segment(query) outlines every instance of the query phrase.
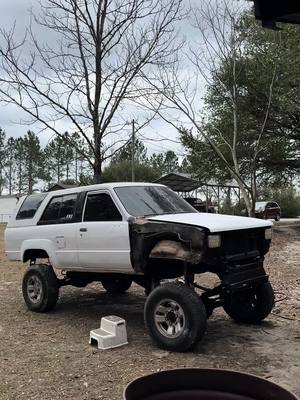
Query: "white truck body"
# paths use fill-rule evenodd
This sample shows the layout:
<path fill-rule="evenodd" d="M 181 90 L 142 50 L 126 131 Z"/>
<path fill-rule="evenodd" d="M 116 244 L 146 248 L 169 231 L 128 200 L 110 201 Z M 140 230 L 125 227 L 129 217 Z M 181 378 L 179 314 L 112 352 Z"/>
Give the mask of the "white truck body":
<path fill-rule="evenodd" d="M 145 323 L 151 337 L 161 348 L 172 351 L 186 351 L 204 335 L 207 319 L 216 307 L 223 307 L 229 316 L 239 322 L 253 323 L 260 322 L 269 315 L 274 305 L 274 294 L 263 264 L 271 242 L 271 222 L 243 217 L 198 213 L 193 207 L 167 187 L 161 185 L 136 183 L 116 183 L 82 187 L 29 196 L 22 198 L 5 231 L 5 251 L 10 260 L 30 261 L 23 278 L 22 289 L 25 302 L 30 310 L 37 312 L 51 311 L 57 304 L 60 288 L 67 285 L 83 287 L 92 282 L 101 282 L 103 288 L 109 293 L 121 294 L 127 291 L 133 282 L 144 288 L 147 296 L 144 312 Z M 199 286 L 195 280 L 195 275 L 210 272 L 218 276 L 220 284 L 212 288 Z M 57 275 L 53 269 L 64 270 L 63 274 Z"/>
<path fill-rule="evenodd" d="M 125 208 L 115 191 L 116 188 L 129 187 L 164 187 L 163 185 L 138 183 L 114 183 L 110 184 L 102 184 L 57 191 L 47 193 L 32 218 L 18 219 L 17 215 L 26 197 L 21 198 L 15 212 L 7 226 L 5 233 L 5 253 L 10 260 L 25 261 L 24 256 L 27 250 L 37 249 L 45 251 L 49 257 L 50 264 L 57 269 L 82 271 L 105 272 L 132 274 L 134 273 L 130 255 L 131 251 L 129 232 L 129 221 L 132 217 Z M 199 213 L 195 211 L 188 213 L 160 215 L 145 217 L 149 220 L 176 223 L 204 228 L 213 233 L 254 228 L 267 228 L 271 226 L 271 222 L 251 218 L 223 215 Z M 84 203 L 81 218 L 75 222 L 43 224 L 38 224 L 48 204 L 54 198 L 81 193 L 85 193 Z M 87 197 L 105 193 L 111 197 L 122 218 L 118 221 L 84 221 Z"/>

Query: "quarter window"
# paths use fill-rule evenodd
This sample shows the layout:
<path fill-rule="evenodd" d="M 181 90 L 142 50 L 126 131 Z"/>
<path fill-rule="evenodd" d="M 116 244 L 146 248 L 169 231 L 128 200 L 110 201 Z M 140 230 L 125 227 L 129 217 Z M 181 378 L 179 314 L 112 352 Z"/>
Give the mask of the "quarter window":
<path fill-rule="evenodd" d="M 60 212 L 59 216 L 60 222 L 67 222 L 72 221 L 74 216 L 77 197 L 77 195 L 70 195 L 64 196 L 61 205 Z"/>
<path fill-rule="evenodd" d="M 77 194 L 69 194 L 71 195 L 60 196 L 52 198 L 45 210 L 40 221 L 40 224 L 55 224 L 73 222 L 75 211 L 77 196 Z"/>
<path fill-rule="evenodd" d="M 36 212 L 47 195 L 47 193 L 44 193 L 40 194 L 36 194 L 27 196 L 22 205 L 16 217 L 17 220 L 25 219 L 29 219 L 33 218 Z"/>
<path fill-rule="evenodd" d="M 121 221 L 122 217 L 111 197 L 106 193 L 100 193 L 102 194 L 88 195 L 86 203 L 85 211 L 84 216 L 84 221 Z"/>
<path fill-rule="evenodd" d="M 56 223 L 59 217 L 59 213 L 62 200 L 62 197 L 53 197 L 50 202 L 46 208 L 42 216 L 41 221 L 45 223 Z"/>

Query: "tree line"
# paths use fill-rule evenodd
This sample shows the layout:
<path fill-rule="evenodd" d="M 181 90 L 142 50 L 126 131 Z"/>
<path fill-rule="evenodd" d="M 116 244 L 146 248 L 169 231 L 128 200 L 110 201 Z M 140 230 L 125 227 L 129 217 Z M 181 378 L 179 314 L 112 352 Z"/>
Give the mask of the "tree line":
<path fill-rule="evenodd" d="M 42 147 L 38 136 L 30 130 L 22 137 L 7 137 L 4 131 L 0 129 L 0 195 L 4 193 L 13 194 L 30 194 L 37 190 L 46 190 L 55 183 L 61 183 L 73 185 L 93 184 L 93 170 L 81 152 L 86 152 L 85 145 L 78 134 L 71 135 L 66 132 L 60 137 L 53 137 L 46 146 Z M 180 171 L 184 168 L 184 162 L 182 167 L 177 156 L 171 149 L 165 153 L 156 153 L 148 155 L 147 149 L 141 140 L 135 138 L 134 149 L 131 140 L 115 154 L 103 169 L 102 182 L 125 181 L 131 181 L 132 154 L 134 150 L 134 168 L 137 181 L 152 181 L 169 172 Z M 72 146 L 75 141 L 77 146 Z"/>

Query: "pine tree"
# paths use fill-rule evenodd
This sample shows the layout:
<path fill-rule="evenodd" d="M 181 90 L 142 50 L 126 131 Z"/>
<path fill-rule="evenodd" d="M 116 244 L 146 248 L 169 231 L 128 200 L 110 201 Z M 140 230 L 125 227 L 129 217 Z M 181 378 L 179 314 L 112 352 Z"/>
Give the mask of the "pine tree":
<path fill-rule="evenodd" d="M 5 179 L 4 168 L 6 160 L 5 145 L 5 133 L 1 128 L 0 131 L 0 196 L 2 192 L 5 184 Z"/>
<path fill-rule="evenodd" d="M 5 173 L 7 188 L 10 195 L 13 193 L 14 188 L 14 184 L 15 166 L 16 162 L 15 158 L 16 154 L 16 141 L 13 137 L 9 137 L 6 143 L 5 150 L 6 157 L 5 164 Z"/>
<path fill-rule="evenodd" d="M 34 185 L 37 181 L 37 180 L 41 175 L 41 169 L 42 153 L 39 139 L 32 131 L 28 131 L 23 139 L 24 157 L 24 170 L 23 174 L 26 180 L 26 190 L 29 194 L 33 193 L 34 189 Z"/>

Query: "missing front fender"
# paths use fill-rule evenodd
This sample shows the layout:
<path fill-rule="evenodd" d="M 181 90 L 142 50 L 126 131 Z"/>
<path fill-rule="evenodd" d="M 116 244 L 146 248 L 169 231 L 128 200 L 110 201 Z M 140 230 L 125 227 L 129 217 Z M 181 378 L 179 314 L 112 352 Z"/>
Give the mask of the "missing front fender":
<path fill-rule="evenodd" d="M 202 257 L 202 253 L 189 249 L 183 244 L 179 242 L 175 242 L 170 240 L 162 240 L 155 245 L 150 254 L 148 258 L 163 258 L 180 260 L 186 262 L 193 264 L 198 264 Z"/>
<path fill-rule="evenodd" d="M 199 227 L 168 222 L 155 222 L 144 219 L 142 223 L 134 221 L 130 221 L 129 227 L 130 231 L 131 255 L 132 264 L 136 273 L 145 272 L 150 259 L 153 261 L 161 259 L 187 262 L 191 264 L 197 264 L 200 262 L 205 249 L 205 230 Z"/>

